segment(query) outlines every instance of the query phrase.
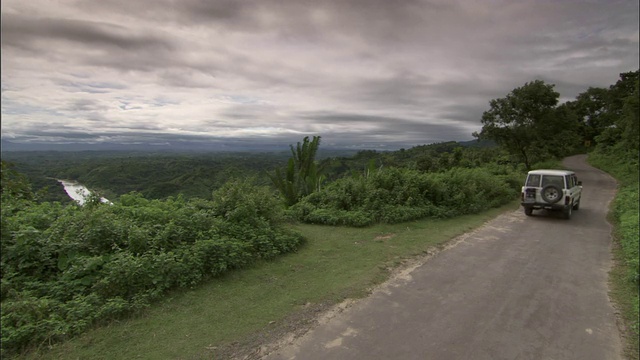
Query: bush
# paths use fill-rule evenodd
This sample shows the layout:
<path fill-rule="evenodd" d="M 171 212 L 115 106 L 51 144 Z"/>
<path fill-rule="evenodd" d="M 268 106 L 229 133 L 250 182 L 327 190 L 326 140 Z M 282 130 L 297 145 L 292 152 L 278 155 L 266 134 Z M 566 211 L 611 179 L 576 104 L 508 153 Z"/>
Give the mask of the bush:
<path fill-rule="evenodd" d="M 323 189 L 302 199 L 299 203 L 290 208 L 289 214 L 300 221 L 319 224 L 355 226 L 367 226 L 377 222 L 395 223 L 429 217 L 448 217 L 476 212 L 502 205 L 516 198 L 521 186 L 522 174 L 505 166 L 491 165 L 491 168 L 478 168 L 474 169 L 456 168 L 439 173 L 424 173 L 417 170 L 394 168 L 375 171 L 367 176 L 344 178 L 331 183 Z"/>
<path fill-rule="evenodd" d="M 123 195 L 116 205 L 96 204 L 84 206 L 14 201 L 4 196 L 2 204 L 2 289 L 1 328 L 2 356 L 12 355 L 28 347 L 59 341 L 78 334 L 97 322 L 109 320 L 144 308 L 170 289 L 193 286 L 210 277 L 219 275 L 227 271 L 244 267 L 260 259 L 270 259 L 287 252 L 295 251 L 303 241 L 300 235 L 284 228 L 282 224 L 283 215 L 280 203 L 267 187 L 256 187 L 248 181 L 227 183 L 213 194 L 213 200 L 186 200 L 180 197 L 163 200 L 148 200 L 139 194 Z"/>

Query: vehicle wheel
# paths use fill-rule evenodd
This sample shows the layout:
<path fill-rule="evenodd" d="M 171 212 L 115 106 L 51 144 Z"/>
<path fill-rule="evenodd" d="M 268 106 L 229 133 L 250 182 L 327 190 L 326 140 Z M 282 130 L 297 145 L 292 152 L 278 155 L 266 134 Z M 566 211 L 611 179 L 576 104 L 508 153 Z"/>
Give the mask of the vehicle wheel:
<path fill-rule="evenodd" d="M 530 216 L 532 216 L 533 210 L 533 208 L 527 207 L 525 207 L 524 210 L 525 215 Z"/>
<path fill-rule="evenodd" d="M 573 207 L 573 210 L 579 210 L 580 202 L 579 200 Z"/>
<path fill-rule="evenodd" d="M 541 194 L 543 200 L 548 203 L 552 204 L 558 202 L 562 197 L 562 190 L 559 186 L 555 185 L 547 185 L 542 189 Z"/>
<path fill-rule="evenodd" d="M 573 205 L 572 205 L 568 207 L 563 211 L 564 217 L 566 219 L 570 219 L 572 214 Z"/>

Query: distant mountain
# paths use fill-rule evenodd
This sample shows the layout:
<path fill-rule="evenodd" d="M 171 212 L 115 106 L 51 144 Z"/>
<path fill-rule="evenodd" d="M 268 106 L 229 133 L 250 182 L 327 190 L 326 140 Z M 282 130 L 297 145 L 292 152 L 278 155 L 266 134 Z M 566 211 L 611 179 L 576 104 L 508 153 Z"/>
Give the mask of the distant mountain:
<path fill-rule="evenodd" d="M 131 144 L 109 143 L 86 144 L 80 143 L 59 144 L 51 143 L 19 143 L 6 140 L 1 140 L 0 144 L 2 152 L 21 151 L 117 151 L 182 152 L 225 152 L 254 151 L 265 152 L 280 151 L 288 149 L 289 144 L 261 144 L 241 142 L 231 142 L 227 143 L 215 142 L 208 143 L 202 142 L 176 142 L 160 144 L 151 144 L 147 143 Z"/>
<path fill-rule="evenodd" d="M 28 143 L 14 142 L 2 139 L 0 143 L 1 152 L 32 151 L 56 151 L 67 152 L 90 151 L 126 151 L 149 152 L 276 152 L 289 151 L 290 143 L 260 143 L 252 141 L 237 141 L 231 140 L 227 142 L 215 142 L 173 141 L 169 143 L 158 144 L 146 143 L 129 144 L 113 143 L 98 143 L 94 144 L 82 143 L 57 144 L 53 143 Z M 321 147 L 324 152 L 354 152 L 362 150 L 393 151 L 402 148 L 402 144 L 394 144 L 386 148 L 350 145 L 346 146 L 331 145 L 323 144 Z M 457 141 L 461 146 L 470 147 L 487 147 L 496 146 L 495 142 L 483 140 Z"/>

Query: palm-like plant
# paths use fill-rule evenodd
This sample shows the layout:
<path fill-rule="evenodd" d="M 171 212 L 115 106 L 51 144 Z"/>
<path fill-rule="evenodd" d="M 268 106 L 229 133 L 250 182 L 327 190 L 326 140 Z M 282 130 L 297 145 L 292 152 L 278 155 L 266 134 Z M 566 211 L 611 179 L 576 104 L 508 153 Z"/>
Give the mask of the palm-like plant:
<path fill-rule="evenodd" d="M 310 141 L 308 136 L 304 138 L 302 143 L 298 142 L 296 147 L 290 145 L 292 155 L 284 172 L 280 169 L 276 169 L 274 174 L 268 174 L 274 185 L 279 191 L 286 205 L 289 206 L 296 204 L 300 198 L 310 194 L 315 191 L 319 190 L 324 177 L 321 169 L 316 162 L 315 159 L 320 143 L 321 136 L 315 136 Z"/>

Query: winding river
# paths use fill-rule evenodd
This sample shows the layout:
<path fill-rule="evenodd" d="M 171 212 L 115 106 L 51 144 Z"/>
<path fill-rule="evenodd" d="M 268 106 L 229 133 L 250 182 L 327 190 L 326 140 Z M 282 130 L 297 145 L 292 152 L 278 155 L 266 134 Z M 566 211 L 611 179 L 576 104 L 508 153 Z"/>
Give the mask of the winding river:
<path fill-rule="evenodd" d="M 70 180 L 63 180 L 57 179 L 63 185 L 66 192 L 69 196 L 79 204 L 82 205 L 85 203 L 87 197 L 91 196 L 91 192 L 83 185 L 77 182 Z M 113 204 L 107 199 L 101 196 L 101 202 L 104 203 Z"/>

